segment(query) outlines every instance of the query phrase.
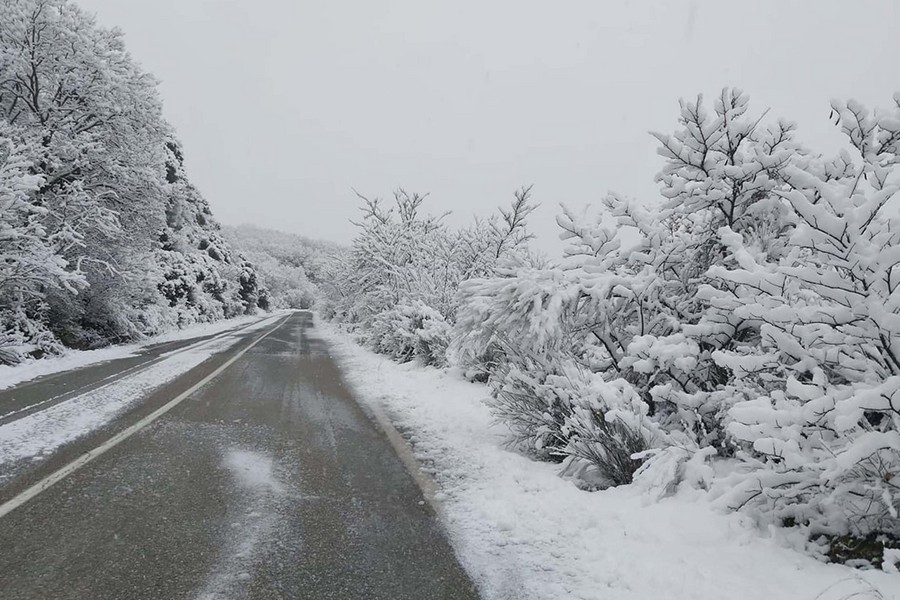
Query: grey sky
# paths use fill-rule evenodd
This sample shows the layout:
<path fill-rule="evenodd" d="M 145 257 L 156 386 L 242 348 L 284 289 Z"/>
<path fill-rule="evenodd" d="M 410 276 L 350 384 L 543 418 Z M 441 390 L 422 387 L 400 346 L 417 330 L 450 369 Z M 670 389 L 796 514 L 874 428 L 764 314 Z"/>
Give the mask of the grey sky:
<path fill-rule="evenodd" d="M 315 237 L 349 241 L 357 204 L 351 186 L 368 195 L 388 196 L 395 187 L 431 193 L 431 212 L 453 211 L 458 222 L 508 202 L 515 187 L 532 183 L 543 206 L 532 220 L 544 249 L 556 249 L 554 216 L 560 201 L 577 208 L 598 201 L 608 189 L 647 199 L 657 197 L 653 177 L 660 165 L 649 130 L 672 131 L 676 125 L 678 97 L 715 93 L 726 84 L 748 90 L 756 111 L 771 108 L 773 114 L 798 121 L 803 141 L 830 151 L 840 138 L 828 120 L 829 98 L 853 96 L 872 106 L 887 103 L 900 86 L 900 2 L 893 0 L 636 1 L 456 0 L 452 2 L 348 0 L 77 0 L 105 25 L 121 27 L 134 57 L 161 79 L 165 111 L 185 144 L 188 171 L 223 223 L 249 222 Z"/>

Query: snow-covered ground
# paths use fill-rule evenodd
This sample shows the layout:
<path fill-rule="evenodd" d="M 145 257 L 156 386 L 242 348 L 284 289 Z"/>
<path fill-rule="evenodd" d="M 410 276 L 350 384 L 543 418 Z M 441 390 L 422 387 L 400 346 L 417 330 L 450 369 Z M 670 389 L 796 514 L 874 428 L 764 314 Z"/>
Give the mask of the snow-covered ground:
<path fill-rule="evenodd" d="M 253 317 L 241 320 L 232 320 L 184 330 L 163 339 L 156 338 L 148 343 L 216 334 L 222 334 L 172 352 L 152 364 L 120 379 L 0 426 L 0 466 L 24 459 L 41 460 L 61 446 L 105 425 L 156 389 L 200 364 L 215 354 L 232 346 L 247 332 L 263 329 L 285 315 L 279 313 L 261 318 Z M 30 373 L 35 365 L 27 364 L 12 368 L 11 380 L 15 378 L 17 368 Z M 249 325 L 239 331 L 229 331 L 240 325 Z M 84 354 L 98 356 L 93 353 L 73 353 L 74 358 Z M 80 366 L 96 361 L 85 359 Z M 112 348 L 109 353 L 125 348 Z M 65 357 L 53 362 L 64 362 Z"/>
<path fill-rule="evenodd" d="M 67 371 L 107 361 L 133 356 L 144 348 L 157 344 L 189 339 L 195 337 L 212 335 L 268 318 L 272 315 L 264 316 L 245 316 L 209 323 L 197 324 L 181 329 L 168 332 L 149 338 L 138 343 L 118 345 L 100 349 L 83 351 L 71 350 L 60 356 L 41 359 L 34 359 L 15 366 L 0 365 L 0 389 L 5 389 L 43 376 Z"/>
<path fill-rule="evenodd" d="M 494 423 L 483 401 L 488 388 L 466 381 L 457 374 L 411 364 L 399 365 L 357 346 L 350 337 L 325 323 L 318 325 L 360 401 L 384 412 L 408 440 L 416 457 L 437 482 L 441 513 L 461 561 L 481 587 L 486 599 L 616 599 L 777 600 L 900 599 L 900 576 L 823 563 L 779 544 L 776 538 L 758 530 L 742 515 L 716 513 L 700 493 L 685 492 L 659 501 L 630 486 L 597 492 L 585 492 L 557 476 L 557 465 L 538 463 L 504 448 L 504 430 Z"/>

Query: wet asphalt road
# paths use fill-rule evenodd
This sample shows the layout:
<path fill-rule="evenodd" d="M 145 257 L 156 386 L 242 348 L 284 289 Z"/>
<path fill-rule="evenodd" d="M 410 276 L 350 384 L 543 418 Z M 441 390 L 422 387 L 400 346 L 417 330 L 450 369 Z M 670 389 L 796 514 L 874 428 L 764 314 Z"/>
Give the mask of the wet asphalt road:
<path fill-rule="evenodd" d="M 337 368 L 311 327 L 311 315 L 295 313 L 230 367 L 163 417 L 88 465 L 0 519 L 0 599 L 182 599 L 476 599 L 478 594 L 458 563 L 431 508 L 383 434 L 355 403 Z"/>

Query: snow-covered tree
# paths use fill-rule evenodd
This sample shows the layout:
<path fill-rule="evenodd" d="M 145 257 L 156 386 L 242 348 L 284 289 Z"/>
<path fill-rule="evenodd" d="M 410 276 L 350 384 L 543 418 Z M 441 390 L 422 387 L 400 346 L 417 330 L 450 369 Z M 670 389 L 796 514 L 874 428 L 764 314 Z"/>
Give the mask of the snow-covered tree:
<path fill-rule="evenodd" d="M 4 175 L 11 186 L 16 180 L 15 169 L 26 169 L 30 186 L 26 191 L 19 182 L 9 214 L 3 216 L 10 252 L 19 256 L 8 265 L 44 265 L 44 272 L 30 271 L 41 284 L 8 284 L 0 290 L 0 303 L 4 308 L 3 326 L 26 352 L 37 343 L 43 352 L 63 345 L 89 347 L 133 338 L 196 318 L 210 319 L 254 310 L 261 297 L 252 269 L 224 243 L 204 201 L 180 173 L 180 153 L 169 125 L 163 120 L 155 79 L 139 68 L 126 51 L 119 31 L 99 28 L 92 17 L 68 0 L 0 0 L 0 137 L 14 161 Z M 172 291 L 173 272 L 191 270 L 192 289 L 203 297 L 185 312 L 162 293 Z M 42 243 L 27 245 L 23 240 L 40 238 Z M 3 360 L 13 360 L 11 352 Z"/>
<path fill-rule="evenodd" d="M 54 351 L 58 343 L 40 322 L 46 307 L 42 290 L 48 287 L 63 287 L 72 292 L 84 285 L 83 279 L 60 254 L 60 236 L 49 236 L 44 223 L 48 213 L 47 209 L 33 204 L 30 199 L 43 183 L 42 176 L 32 174 L 33 157 L 19 129 L 0 121 L 0 362 L 18 362 L 25 353 Z"/>
<path fill-rule="evenodd" d="M 750 510 L 766 523 L 800 525 L 826 544 L 840 536 L 900 538 L 900 499 L 895 479 L 900 467 L 900 301 L 897 296 L 900 231 L 897 165 L 900 160 L 900 94 L 891 109 L 871 112 L 855 102 L 834 102 L 833 115 L 849 144 L 835 159 L 815 155 L 796 143 L 793 124 L 750 115 L 746 95 L 726 88 L 707 111 L 702 100 L 681 103 L 680 128 L 670 135 L 656 134 L 665 165 L 658 178 L 664 200 L 654 207 L 610 194 L 602 217 L 590 222 L 564 210 L 558 221 L 569 244 L 564 261 L 551 269 L 512 269 L 462 283 L 452 351 L 463 367 L 487 374 L 495 392 L 495 408 L 519 441 L 539 455 L 571 457 L 593 463 L 609 483 L 637 468 L 621 460 L 631 449 L 650 446 L 642 473 L 659 468 L 714 492 L 722 506 Z M 727 460 L 731 468 L 703 469 L 698 465 L 714 456 Z"/>

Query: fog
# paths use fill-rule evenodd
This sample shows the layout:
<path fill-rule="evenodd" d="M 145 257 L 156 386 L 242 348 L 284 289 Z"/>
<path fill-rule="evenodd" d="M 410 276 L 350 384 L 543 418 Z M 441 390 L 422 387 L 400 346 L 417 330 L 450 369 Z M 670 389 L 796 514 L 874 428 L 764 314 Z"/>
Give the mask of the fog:
<path fill-rule="evenodd" d="M 188 171 L 224 224 L 250 223 L 345 242 L 353 237 L 358 201 L 352 189 L 371 196 L 389 196 L 396 187 L 431 194 L 430 211 L 452 211 L 457 223 L 510 201 L 514 188 L 531 183 L 542 206 L 531 222 L 541 248 L 552 253 L 560 247 L 553 218 L 561 202 L 580 209 L 596 203 L 610 189 L 653 203 L 658 196 L 653 178 L 661 163 L 650 130 L 671 131 L 677 126 L 678 97 L 712 96 L 723 86 L 738 86 L 750 93 L 753 110 L 798 121 L 801 140 L 825 152 L 836 147 L 841 137 L 828 119 L 830 98 L 854 97 L 872 106 L 887 104 L 897 87 L 900 11 L 896 1 L 734 2 L 458 1 L 454 3 L 261 0 L 80 0 L 104 25 L 121 27 L 133 56 L 160 79 L 166 114 L 185 144 Z"/>

